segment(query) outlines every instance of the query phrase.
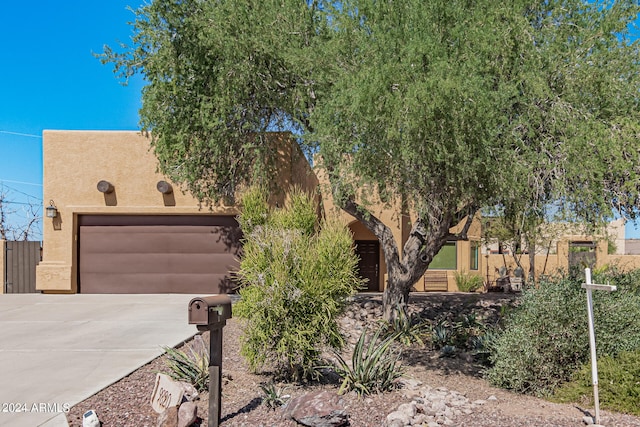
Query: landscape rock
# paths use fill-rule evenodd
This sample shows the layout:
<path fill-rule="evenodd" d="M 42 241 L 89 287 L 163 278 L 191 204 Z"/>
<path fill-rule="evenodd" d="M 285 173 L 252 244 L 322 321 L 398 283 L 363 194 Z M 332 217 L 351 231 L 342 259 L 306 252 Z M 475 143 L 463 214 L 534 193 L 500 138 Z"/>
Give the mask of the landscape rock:
<path fill-rule="evenodd" d="M 185 402 L 180 405 L 178 412 L 178 427 L 188 427 L 192 425 L 197 419 L 197 407 L 195 403 L 191 402 Z"/>
<path fill-rule="evenodd" d="M 310 427 L 338 427 L 348 425 L 348 415 L 344 409 L 343 403 L 339 396 L 333 392 L 325 391 L 320 391 L 306 394 L 291 400 L 284 409 L 284 418 L 292 419 L 298 423 Z"/>
<path fill-rule="evenodd" d="M 178 406 L 171 406 L 161 413 L 158 418 L 158 422 L 157 427 L 178 427 Z"/>
<path fill-rule="evenodd" d="M 185 402 L 187 401 L 192 402 L 199 399 L 199 394 L 197 390 L 192 384 L 183 381 L 179 381 L 181 382 L 178 382 L 179 386 L 184 390 L 182 401 Z"/>
<path fill-rule="evenodd" d="M 489 401 L 497 400 L 493 395 L 486 400 L 477 400 L 472 402 L 465 396 L 459 392 L 442 387 L 434 388 L 411 379 L 404 379 L 402 383 L 405 390 L 404 397 L 411 398 L 411 402 L 399 405 L 396 411 L 392 412 L 387 416 L 385 426 L 390 427 L 421 426 L 436 427 L 456 425 L 455 418 L 461 415 L 470 415 L 474 409 L 481 405 L 487 405 Z"/>

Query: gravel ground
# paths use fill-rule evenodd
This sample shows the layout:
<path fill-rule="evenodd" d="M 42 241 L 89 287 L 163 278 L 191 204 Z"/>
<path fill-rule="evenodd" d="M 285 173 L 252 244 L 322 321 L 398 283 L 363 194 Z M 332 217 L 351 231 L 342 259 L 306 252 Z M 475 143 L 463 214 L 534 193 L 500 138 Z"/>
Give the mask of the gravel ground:
<path fill-rule="evenodd" d="M 475 427 L 489 426 L 504 427 L 525 425 L 540 426 L 583 426 L 582 419 L 589 409 L 578 405 L 557 404 L 533 397 L 519 395 L 491 387 L 480 375 L 480 367 L 462 357 L 450 359 L 438 358 L 431 352 L 413 349 L 405 360 L 406 370 L 405 377 L 414 379 L 433 387 L 442 387 L 462 393 L 471 401 L 496 397 L 469 414 L 456 417 L 453 425 Z M 261 404 L 262 393 L 259 384 L 270 381 L 270 376 L 251 374 L 239 353 L 240 323 L 232 318 L 224 329 L 222 418 L 221 427 L 241 426 L 252 427 L 265 426 L 296 426 L 296 422 L 282 419 L 279 411 L 271 411 Z M 156 426 L 158 415 L 151 407 L 149 401 L 156 373 L 166 371 L 164 355 L 72 408 L 67 416 L 70 427 L 82 426 L 82 414 L 89 409 L 94 409 L 105 427 Z M 344 402 L 352 427 L 383 426 L 387 415 L 392 412 L 401 404 L 410 400 L 401 389 L 391 392 L 361 398 L 353 394 L 344 395 Z M 497 305 L 505 302 L 502 295 L 482 294 L 429 294 L 412 299 L 412 310 L 423 309 L 460 312 L 483 302 L 484 306 Z M 601 424 L 610 427 L 640 426 L 640 418 L 601 410 Z M 286 393 L 293 397 L 320 389 L 338 389 L 335 384 L 316 385 L 306 387 L 287 385 Z M 197 403 L 202 426 L 207 426 L 208 396 L 204 392 Z M 377 297 L 366 297 L 375 302 Z"/>

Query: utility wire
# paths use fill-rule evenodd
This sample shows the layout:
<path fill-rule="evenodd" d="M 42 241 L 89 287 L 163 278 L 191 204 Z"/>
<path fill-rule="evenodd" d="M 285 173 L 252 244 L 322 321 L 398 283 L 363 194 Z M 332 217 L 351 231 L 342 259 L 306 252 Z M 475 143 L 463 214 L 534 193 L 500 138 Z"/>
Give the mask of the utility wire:
<path fill-rule="evenodd" d="M 37 200 L 42 200 L 42 198 L 25 193 L 17 189 L 7 185 L 1 183 L 3 181 L 0 181 L 0 186 L 8 189 L 20 194 L 24 195 L 28 197 L 33 198 Z"/>
<path fill-rule="evenodd" d="M 3 204 L 14 204 L 21 205 L 34 206 L 34 204 L 33 203 L 19 202 L 8 201 L 2 200 L 1 202 L 0 200 L 0 205 Z M 40 210 L 41 206 L 37 205 L 35 206 L 39 208 Z"/>
<path fill-rule="evenodd" d="M 23 133 L 8 131 L 0 130 L 0 133 L 5 134 L 28 137 L 41 139 L 43 137 L 42 136 L 31 134 Z"/>
<path fill-rule="evenodd" d="M 42 187 L 42 184 L 37 183 L 33 183 L 20 181 L 10 180 L 6 180 L 0 179 L 0 183 L 6 182 L 11 183 L 25 185 L 37 186 Z"/>

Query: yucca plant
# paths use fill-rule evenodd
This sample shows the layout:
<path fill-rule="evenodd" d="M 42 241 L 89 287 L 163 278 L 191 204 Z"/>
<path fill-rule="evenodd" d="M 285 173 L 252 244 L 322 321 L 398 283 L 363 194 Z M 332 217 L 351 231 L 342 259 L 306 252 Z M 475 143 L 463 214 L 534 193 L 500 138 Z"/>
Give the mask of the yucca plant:
<path fill-rule="evenodd" d="M 335 371 L 343 380 L 338 394 L 353 391 L 360 395 L 366 395 L 376 392 L 391 390 L 396 386 L 398 378 L 402 376 L 403 370 L 399 363 L 400 353 L 394 346 L 396 335 L 390 335 L 385 338 L 381 338 L 382 328 L 378 328 L 376 332 L 368 339 L 367 330 L 363 331 L 353 351 L 350 365 L 336 352 L 334 353 L 339 361 Z"/>
<path fill-rule="evenodd" d="M 197 336 L 192 345 L 184 345 L 187 349 L 185 351 L 169 347 L 163 347 L 167 355 L 166 364 L 169 369 L 168 375 L 175 380 L 187 382 L 191 384 L 200 392 L 208 389 L 209 371 L 209 356 L 202 339 Z"/>
<path fill-rule="evenodd" d="M 285 394 L 285 388 L 278 388 L 273 381 L 267 383 L 261 383 L 259 388 L 263 391 L 262 402 L 269 410 L 274 410 L 286 403 L 290 396 Z"/>

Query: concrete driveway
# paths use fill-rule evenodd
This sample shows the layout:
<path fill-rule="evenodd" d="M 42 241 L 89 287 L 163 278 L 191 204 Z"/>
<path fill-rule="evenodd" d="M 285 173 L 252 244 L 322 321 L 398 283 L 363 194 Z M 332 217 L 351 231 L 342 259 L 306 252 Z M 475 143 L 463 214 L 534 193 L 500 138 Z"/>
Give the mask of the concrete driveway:
<path fill-rule="evenodd" d="M 162 346 L 175 346 L 197 333 L 196 327 L 187 323 L 188 303 L 195 295 L 175 294 L 149 295 L 82 295 L 0 294 L 0 426 L 45 426 L 50 427 L 67 426 L 65 410 L 132 372 L 162 353 Z"/>

